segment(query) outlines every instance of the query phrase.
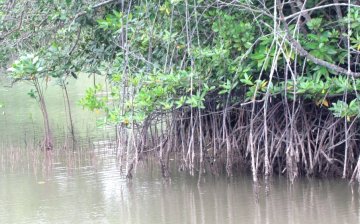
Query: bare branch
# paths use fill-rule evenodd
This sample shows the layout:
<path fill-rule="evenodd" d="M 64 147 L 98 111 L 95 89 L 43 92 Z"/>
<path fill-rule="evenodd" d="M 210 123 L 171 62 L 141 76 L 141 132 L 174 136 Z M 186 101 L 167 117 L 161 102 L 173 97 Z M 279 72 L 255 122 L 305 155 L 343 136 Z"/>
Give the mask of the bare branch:
<path fill-rule="evenodd" d="M 337 6 L 349 6 L 349 4 L 345 3 L 335 3 L 331 4 L 323 5 L 300 11 L 292 14 L 283 18 L 285 21 L 294 17 L 297 17 L 299 15 L 303 15 L 304 13 L 316 10 L 332 7 Z M 360 5 L 350 4 L 351 7 L 355 7 L 360 8 Z"/>

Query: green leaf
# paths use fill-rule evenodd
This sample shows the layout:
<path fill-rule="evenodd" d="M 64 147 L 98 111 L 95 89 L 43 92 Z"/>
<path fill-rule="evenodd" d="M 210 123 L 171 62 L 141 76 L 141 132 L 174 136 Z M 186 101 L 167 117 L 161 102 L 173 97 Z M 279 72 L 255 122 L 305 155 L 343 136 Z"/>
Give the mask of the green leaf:
<path fill-rule="evenodd" d="M 314 18 L 312 19 L 306 23 L 306 24 L 310 30 L 315 30 L 320 28 L 322 22 L 322 18 Z"/>
<path fill-rule="evenodd" d="M 254 84 L 251 80 L 247 79 L 240 79 L 241 82 L 247 85 L 251 85 L 250 86 L 254 85 Z"/>
<path fill-rule="evenodd" d="M 254 53 L 256 54 L 251 55 L 251 59 L 260 60 L 264 59 L 266 56 L 264 53 L 260 52 L 258 53 Z"/>

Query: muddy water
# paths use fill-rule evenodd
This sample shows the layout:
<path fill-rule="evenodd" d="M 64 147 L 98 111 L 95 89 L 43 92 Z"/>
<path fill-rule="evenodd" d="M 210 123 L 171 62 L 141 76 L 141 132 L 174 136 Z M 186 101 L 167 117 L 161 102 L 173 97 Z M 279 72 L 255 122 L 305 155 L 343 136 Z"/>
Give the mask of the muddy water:
<path fill-rule="evenodd" d="M 301 179 L 291 186 L 284 178 L 274 178 L 269 196 L 264 194 L 264 189 L 260 189 L 259 201 L 256 202 L 251 181 L 247 176 L 238 177 L 231 180 L 224 178 L 206 177 L 201 184 L 197 185 L 197 179 L 182 173 L 173 172 L 173 177 L 170 183 L 164 183 L 156 166 L 153 162 L 146 163 L 138 167 L 136 175 L 132 181 L 128 182 L 120 172 L 111 150 L 105 150 L 88 157 L 84 155 L 83 160 L 74 158 L 64 161 L 55 159 L 51 168 L 47 169 L 45 159 L 38 170 L 16 167 L 12 170 L 2 171 L 0 175 L 0 223 L 127 223 L 162 224 L 171 223 L 176 224 L 191 223 L 196 224 L 229 223 L 254 223 L 258 224 L 269 223 L 312 223 L 316 224 L 345 223 L 351 224 L 359 223 L 359 193 L 350 187 L 346 182 L 337 180 L 313 180 Z M 69 167 L 70 160 L 78 160 L 77 165 Z"/>
<path fill-rule="evenodd" d="M 319 224 L 360 223 L 360 199 L 357 186 L 351 187 L 345 181 L 337 179 L 324 180 L 314 179 L 300 179 L 291 185 L 283 178 L 274 177 L 269 195 L 265 195 L 264 189 L 260 187 L 260 193 L 257 201 L 254 193 L 251 179 L 246 175 L 241 175 L 232 179 L 206 176 L 198 186 L 197 178 L 176 171 L 176 165 L 173 171 L 171 182 L 166 183 L 162 180 L 156 162 L 150 161 L 140 164 L 132 181 L 128 182 L 122 173 L 113 148 L 109 146 L 109 138 L 106 130 L 96 128 L 96 115 L 87 112 L 76 106 L 77 101 L 83 93 L 87 82 L 91 86 L 91 80 L 73 83 L 69 88 L 72 101 L 75 124 L 79 138 L 84 140 L 82 149 L 75 152 L 56 149 L 50 156 L 28 147 L 33 138 L 35 143 L 41 138 L 41 118 L 39 109 L 26 94 L 30 87 L 23 85 L 10 89 L 0 87 L 0 102 L 6 105 L 0 109 L 0 223 L 118 223 L 171 224 L 254 223 L 258 224 L 269 223 L 313 223 Z M 57 140 L 60 146 L 66 134 L 66 124 L 61 91 L 54 86 L 49 86 L 48 93 L 49 111 Z"/>

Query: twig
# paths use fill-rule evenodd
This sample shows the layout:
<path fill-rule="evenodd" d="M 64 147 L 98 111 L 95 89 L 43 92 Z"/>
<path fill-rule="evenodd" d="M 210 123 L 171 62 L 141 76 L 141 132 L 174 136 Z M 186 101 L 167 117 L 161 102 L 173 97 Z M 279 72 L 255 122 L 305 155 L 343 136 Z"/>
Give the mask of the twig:
<path fill-rule="evenodd" d="M 81 32 L 81 26 L 78 30 L 77 34 L 77 38 L 74 44 L 68 54 L 70 56 L 72 54 L 76 47 L 79 41 Z"/>

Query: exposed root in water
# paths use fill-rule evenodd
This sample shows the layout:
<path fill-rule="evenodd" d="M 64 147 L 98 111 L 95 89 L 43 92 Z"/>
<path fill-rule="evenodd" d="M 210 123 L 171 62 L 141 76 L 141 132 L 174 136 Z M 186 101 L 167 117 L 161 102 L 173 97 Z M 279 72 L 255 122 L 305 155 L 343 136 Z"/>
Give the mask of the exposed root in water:
<path fill-rule="evenodd" d="M 263 104 L 255 105 L 256 114 L 253 118 L 252 131 L 250 122 L 251 108 L 247 107 L 234 107 L 228 109 L 224 120 L 225 115 L 216 111 L 202 111 L 201 116 L 197 115 L 191 118 L 190 111 L 182 111 L 170 116 L 161 115 L 161 119 L 147 120 L 147 124 L 140 128 L 129 131 L 124 128 L 118 127 L 118 134 L 128 138 L 118 138 L 118 143 L 124 141 L 128 144 L 118 145 L 118 156 L 127 162 L 127 177 L 132 177 L 133 167 L 147 155 L 157 156 L 163 178 L 170 178 L 169 165 L 169 158 L 175 156 L 181 160 L 179 170 L 187 170 L 191 175 L 199 174 L 199 180 L 203 173 L 207 172 L 216 175 L 226 172 L 229 177 L 235 171 L 253 169 L 254 182 L 257 182 L 257 176 L 262 176 L 266 179 L 273 174 L 286 174 L 292 182 L 300 175 L 315 176 L 342 176 L 345 169 L 345 178 L 359 179 L 359 153 L 357 149 L 359 142 L 358 126 L 356 122 L 349 123 L 346 129 L 343 120 L 336 118 L 327 110 L 318 107 L 310 102 L 302 101 L 294 102 L 295 110 L 290 113 L 284 109 L 284 101 L 274 100 L 268 106 L 265 127 Z M 348 156 L 345 156 L 345 141 L 348 146 L 346 150 Z M 136 139 L 136 144 L 128 143 Z M 207 108 L 211 108 L 211 102 Z M 130 136 L 135 134 L 135 138 Z"/>

